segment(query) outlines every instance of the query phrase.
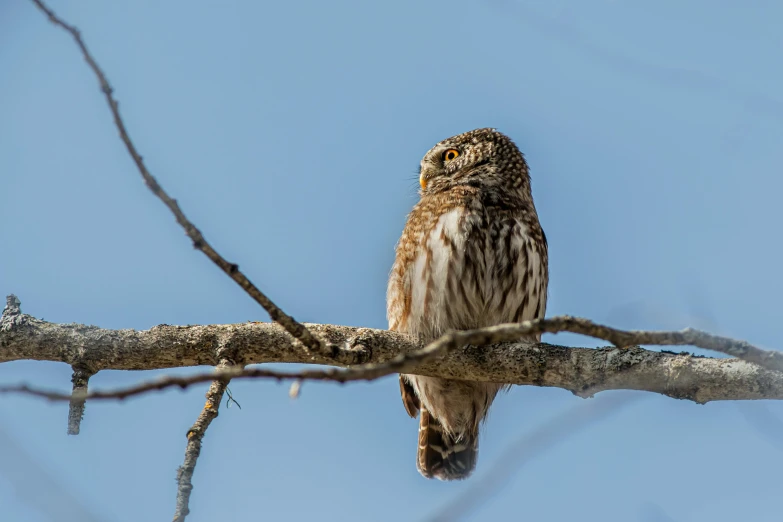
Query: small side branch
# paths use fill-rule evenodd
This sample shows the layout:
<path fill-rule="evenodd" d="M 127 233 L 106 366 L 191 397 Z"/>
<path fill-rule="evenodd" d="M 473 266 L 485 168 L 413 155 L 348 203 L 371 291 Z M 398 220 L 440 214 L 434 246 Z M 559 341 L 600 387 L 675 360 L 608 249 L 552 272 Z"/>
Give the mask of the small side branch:
<path fill-rule="evenodd" d="M 187 433 L 187 442 L 184 461 L 177 471 L 177 492 L 175 513 L 173 518 L 173 522 L 183 522 L 189 513 L 189 500 L 193 488 L 192 478 L 201 449 L 202 440 L 208 427 L 218 415 L 218 410 L 229 381 L 228 379 L 215 379 L 211 384 L 206 394 L 206 402 L 198 418 Z M 224 358 L 217 366 L 218 371 L 229 369 L 230 363 Z"/>
<path fill-rule="evenodd" d="M 80 431 L 80 424 L 84 414 L 86 401 L 84 397 L 88 394 L 88 383 L 89 379 L 94 373 L 85 369 L 74 369 L 72 376 L 72 384 L 73 388 L 69 406 L 67 434 L 72 435 L 78 435 Z"/>
<path fill-rule="evenodd" d="M 756 347 L 745 341 L 728 338 L 689 328 L 679 331 L 625 331 L 592 322 L 586 319 L 567 316 L 562 316 L 541 321 L 542 333 L 570 332 L 584 335 L 610 342 L 618 347 L 627 347 L 641 345 L 674 346 L 693 346 L 721 353 L 760 365 L 771 370 L 783 371 L 783 352 L 764 350 Z"/>

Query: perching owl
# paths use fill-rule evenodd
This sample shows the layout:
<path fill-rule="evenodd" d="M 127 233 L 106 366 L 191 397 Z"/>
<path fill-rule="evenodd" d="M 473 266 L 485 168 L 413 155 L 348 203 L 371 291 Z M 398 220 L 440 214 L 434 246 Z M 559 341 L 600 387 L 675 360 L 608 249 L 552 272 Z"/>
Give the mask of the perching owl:
<path fill-rule="evenodd" d="M 493 129 L 478 129 L 443 140 L 427 152 L 420 164 L 420 200 L 409 215 L 396 249 L 396 257 L 390 276 L 387 295 L 387 315 L 390 329 L 406 333 L 428 343 L 450 330 L 462 330 L 545 317 L 548 284 L 547 243 L 534 206 L 528 167 L 522 153 L 508 137 Z M 424 477 L 448 480 L 468 478 L 475 466 L 478 448 L 479 425 L 485 417 L 497 393 L 509 385 L 408 375 L 399 375 L 403 405 L 411 417 L 420 416 L 417 468 Z M 540 335 L 527 340 L 540 341 Z"/>

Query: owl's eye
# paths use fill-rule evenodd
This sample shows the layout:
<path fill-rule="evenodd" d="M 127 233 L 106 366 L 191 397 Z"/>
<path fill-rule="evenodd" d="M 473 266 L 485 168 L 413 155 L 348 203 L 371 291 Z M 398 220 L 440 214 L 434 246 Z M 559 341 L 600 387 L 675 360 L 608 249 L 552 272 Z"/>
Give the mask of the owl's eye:
<path fill-rule="evenodd" d="M 449 161 L 453 160 L 458 157 L 460 154 L 459 150 L 453 149 L 447 149 L 443 154 L 443 160 L 445 161 Z"/>

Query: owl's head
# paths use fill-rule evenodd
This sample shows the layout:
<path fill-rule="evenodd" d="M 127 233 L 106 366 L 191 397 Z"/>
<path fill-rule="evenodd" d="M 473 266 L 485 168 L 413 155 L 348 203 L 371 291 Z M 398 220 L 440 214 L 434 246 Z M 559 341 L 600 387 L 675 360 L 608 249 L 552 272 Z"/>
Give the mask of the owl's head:
<path fill-rule="evenodd" d="M 448 190 L 453 187 L 467 185 L 479 188 L 495 188 L 506 191 L 517 191 L 522 195 L 530 194 L 530 179 L 527 165 L 523 155 L 509 137 L 491 128 L 481 128 L 451 137 L 440 142 L 427 152 L 421 162 L 419 179 L 422 195 L 431 194 Z"/>

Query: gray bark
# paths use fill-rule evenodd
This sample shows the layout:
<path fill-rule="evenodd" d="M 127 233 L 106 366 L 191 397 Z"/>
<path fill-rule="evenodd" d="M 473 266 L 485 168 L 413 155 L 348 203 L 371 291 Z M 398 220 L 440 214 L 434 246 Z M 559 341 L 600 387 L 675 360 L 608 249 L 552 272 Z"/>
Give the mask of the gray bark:
<path fill-rule="evenodd" d="M 159 325 L 148 330 L 110 330 L 79 324 L 54 324 L 8 308 L 0 323 L 0 363 L 23 359 L 62 362 L 90 373 L 102 370 L 149 370 L 202 365 L 217 366 L 222 359 L 240 366 L 258 363 L 298 363 L 346 366 L 357 363 L 385 363 L 398 355 L 419 350 L 422 346 L 404 335 L 390 331 L 333 325 L 307 324 L 308 330 L 328 343 L 343 348 L 333 355 L 308 352 L 281 327 L 273 323 L 249 323 L 222 325 L 188 326 Z M 564 388 L 580 396 L 589 396 L 603 390 L 642 390 L 702 403 L 718 400 L 783 399 L 783 379 L 781 373 L 737 359 L 717 359 L 646 350 L 639 347 L 621 348 L 576 348 L 546 344 L 497 343 L 492 345 L 457 348 L 443 358 L 421 363 L 413 373 L 430 376 Z"/>

